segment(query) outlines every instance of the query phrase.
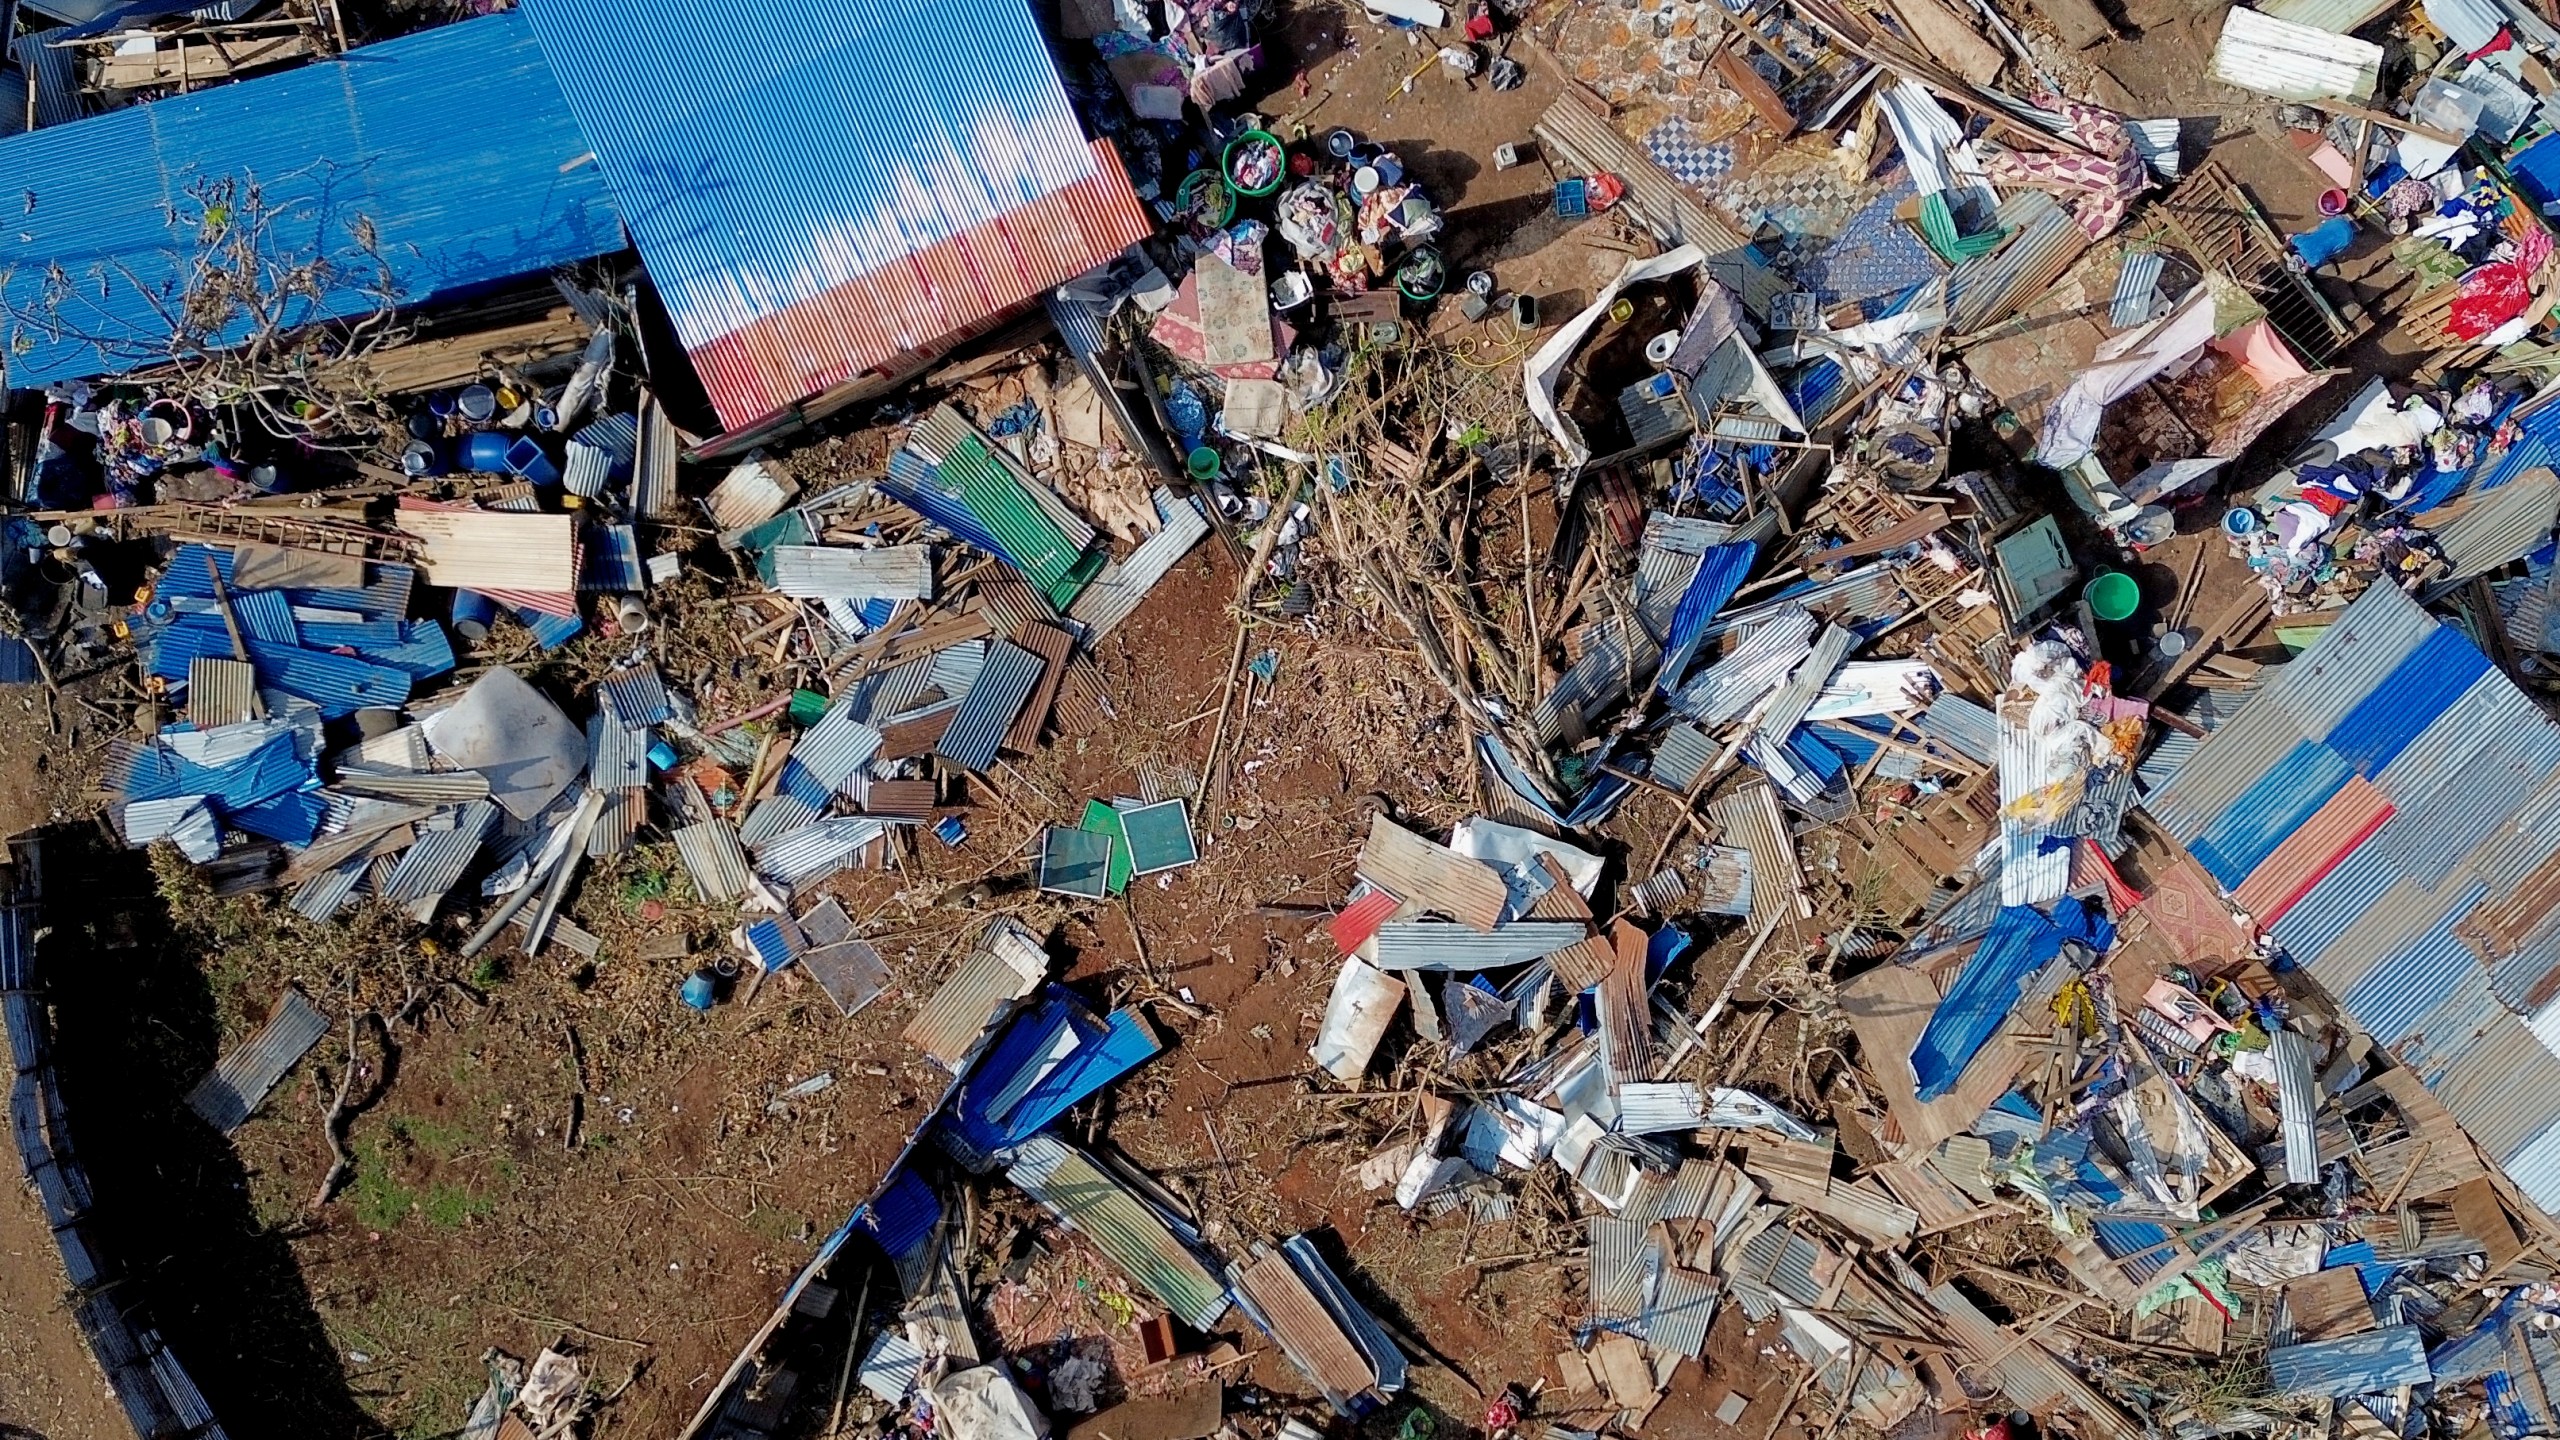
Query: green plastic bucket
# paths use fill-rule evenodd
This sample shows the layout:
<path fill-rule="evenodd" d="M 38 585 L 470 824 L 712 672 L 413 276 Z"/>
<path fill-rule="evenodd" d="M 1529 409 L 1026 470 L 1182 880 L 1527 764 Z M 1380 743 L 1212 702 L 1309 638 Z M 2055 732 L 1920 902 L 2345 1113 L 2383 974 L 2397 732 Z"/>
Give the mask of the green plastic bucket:
<path fill-rule="evenodd" d="M 1220 173 L 1227 185 L 1237 193 L 1250 198 L 1258 198 L 1274 194 L 1288 177 L 1288 166 L 1285 148 L 1277 137 L 1259 129 L 1247 129 L 1230 140 L 1221 152 Z M 1267 145 L 1275 160 L 1269 179 L 1257 185 L 1248 185 L 1237 175 L 1237 164 L 1241 154 L 1258 150 Z"/>
<path fill-rule="evenodd" d="M 1195 481 L 1207 482 L 1219 478 L 1222 470 L 1222 457 L 1215 447 L 1204 445 L 1191 450 L 1186 461 L 1188 473 Z"/>
<path fill-rule="evenodd" d="M 1188 175 L 1177 189 L 1175 203 L 1177 217 L 1193 217 L 1210 229 L 1222 228 L 1233 219 L 1236 207 L 1235 192 L 1217 172 L 1200 170 Z"/>
<path fill-rule="evenodd" d="M 2100 573 L 2092 579 L 2084 593 L 2094 615 L 2101 621 L 2120 622 L 2130 618 L 2138 608 L 2141 596 L 2138 583 L 2129 575 L 2112 571 Z"/>

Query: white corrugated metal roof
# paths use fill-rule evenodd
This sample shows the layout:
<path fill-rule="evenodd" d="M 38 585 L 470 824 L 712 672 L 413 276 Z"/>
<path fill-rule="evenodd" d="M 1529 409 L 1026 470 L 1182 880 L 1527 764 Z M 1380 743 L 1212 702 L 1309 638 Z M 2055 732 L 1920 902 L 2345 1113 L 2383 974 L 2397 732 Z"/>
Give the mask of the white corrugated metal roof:
<path fill-rule="evenodd" d="M 2289 22 L 2243 6 L 2226 11 L 2224 28 L 2213 52 L 2210 71 L 2213 77 L 2238 89 L 2306 103 L 2324 98 L 2365 99 L 2374 92 L 2383 55 L 2381 46 L 2309 25 Z"/>

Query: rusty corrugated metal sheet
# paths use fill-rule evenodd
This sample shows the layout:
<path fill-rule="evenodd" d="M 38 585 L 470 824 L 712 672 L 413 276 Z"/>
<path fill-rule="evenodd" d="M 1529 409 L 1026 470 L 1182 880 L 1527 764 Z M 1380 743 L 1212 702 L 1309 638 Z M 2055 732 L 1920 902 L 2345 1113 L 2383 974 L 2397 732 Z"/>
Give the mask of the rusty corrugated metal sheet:
<path fill-rule="evenodd" d="M 2369 838 L 2393 813 L 2390 801 L 2380 790 L 2361 777 L 2353 777 L 2302 826 L 2288 836 L 2231 893 L 2235 902 L 2263 925 L 2272 925 L 2337 863 L 2342 854 Z"/>
<path fill-rule="evenodd" d="M 1409 831 L 1378 814 L 1354 868 L 1361 877 L 1408 902 L 1448 916 L 1481 932 L 1491 932 L 1499 922 L 1508 900 L 1508 890 L 1499 873 L 1487 865 Z"/>
<path fill-rule="evenodd" d="M 1252 1262 L 1229 1269 L 1235 1290 L 1294 1364 L 1331 1397 L 1350 1397 L 1372 1388 L 1376 1373 L 1284 1256 L 1268 1249 Z"/>
<path fill-rule="evenodd" d="M 1013 919 L 1002 918 L 988 924 L 968 957 L 925 1004 L 904 1030 L 906 1040 L 946 1067 L 956 1070 L 990 1024 L 1016 1001 L 1036 990 L 1046 975 L 1050 959 L 1038 938 Z"/>
<path fill-rule="evenodd" d="M 1707 807 L 1725 836 L 1750 853 L 1752 866 L 1752 928 L 1763 929 L 1810 915 L 1810 907 L 1804 895 L 1802 872 L 1794 840 L 1772 786 L 1756 785 L 1721 797 Z"/>
<path fill-rule="evenodd" d="M 1153 229 L 1111 144 L 1098 139 L 1090 143 L 1091 175 L 975 227 L 688 349 L 724 423 L 735 429 L 772 417 L 805 399 L 878 371 L 909 351 L 933 351 L 953 336 L 991 321 L 1114 258 Z"/>

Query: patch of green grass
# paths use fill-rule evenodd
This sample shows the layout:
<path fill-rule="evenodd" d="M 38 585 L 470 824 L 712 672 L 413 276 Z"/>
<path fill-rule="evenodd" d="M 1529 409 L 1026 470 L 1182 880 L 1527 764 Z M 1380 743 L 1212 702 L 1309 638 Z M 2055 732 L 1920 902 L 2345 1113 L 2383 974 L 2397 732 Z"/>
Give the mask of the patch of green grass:
<path fill-rule="evenodd" d="M 462 1149 L 469 1136 L 457 1126 L 419 1116 L 397 1116 L 388 1121 L 393 1137 L 407 1145 L 431 1154 L 440 1159 L 450 1159 Z"/>
<path fill-rule="evenodd" d="M 357 1172 L 347 1196 L 357 1221 L 370 1230 L 385 1231 L 396 1228 L 414 1214 L 431 1228 L 450 1231 L 491 1212 L 494 1203 L 466 1186 L 442 1181 L 427 1186 L 423 1190 L 406 1183 L 393 1173 L 393 1140 L 427 1149 L 459 1146 L 459 1132 L 427 1125 L 405 1116 L 392 1122 L 393 1137 L 357 1144 Z M 450 1147 L 436 1153 L 450 1155 Z"/>
<path fill-rule="evenodd" d="M 470 982 L 477 988 L 485 990 L 493 987 L 508 977 L 508 968 L 502 958 L 494 955 L 484 955 L 473 970 Z"/>
<path fill-rule="evenodd" d="M 461 1186 L 440 1183 L 431 1187 L 419 1202 L 419 1214 L 431 1227 L 442 1230 L 458 1229 L 470 1220 L 484 1216 L 493 1208 L 490 1201 Z"/>
<path fill-rule="evenodd" d="M 806 1222 L 800 1217 L 780 1208 L 769 1206 L 760 1206 L 749 1214 L 746 1223 L 749 1229 L 767 1241 L 778 1244 L 796 1243 L 806 1228 Z"/>
<path fill-rule="evenodd" d="M 408 1215 L 417 1202 L 417 1193 L 393 1176 L 383 1143 L 376 1139 L 356 1146 L 357 1170 L 348 1192 L 349 1203 L 359 1223 L 370 1230 L 383 1231 L 393 1229 Z"/>

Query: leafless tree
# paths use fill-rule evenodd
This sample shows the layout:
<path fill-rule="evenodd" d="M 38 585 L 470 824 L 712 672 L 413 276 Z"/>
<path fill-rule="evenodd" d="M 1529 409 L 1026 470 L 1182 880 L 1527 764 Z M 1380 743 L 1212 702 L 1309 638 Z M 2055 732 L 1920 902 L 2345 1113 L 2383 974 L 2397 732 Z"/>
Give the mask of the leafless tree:
<path fill-rule="evenodd" d="M 360 213 L 340 218 L 330 201 L 299 184 L 283 199 L 252 174 L 196 180 L 166 211 L 170 230 L 191 237 L 191 245 L 164 252 L 168 265 L 156 274 L 126 258 L 107 258 L 77 269 L 53 261 L 36 273 L 0 268 L 0 333 L 10 357 L 24 357 L 43 345 L 81 344 L 99 353 L 102 371 L 142 381 L 215 414 L 244 416 L 270 436 L 332 449 L 369 449 L 395 416 L 373 379 L 369 358 L 408 335 L 398 310 L 406 297 L 372 220 Z M 135 297 L 153 318 L 146 325 L 133 322 Z"/>

